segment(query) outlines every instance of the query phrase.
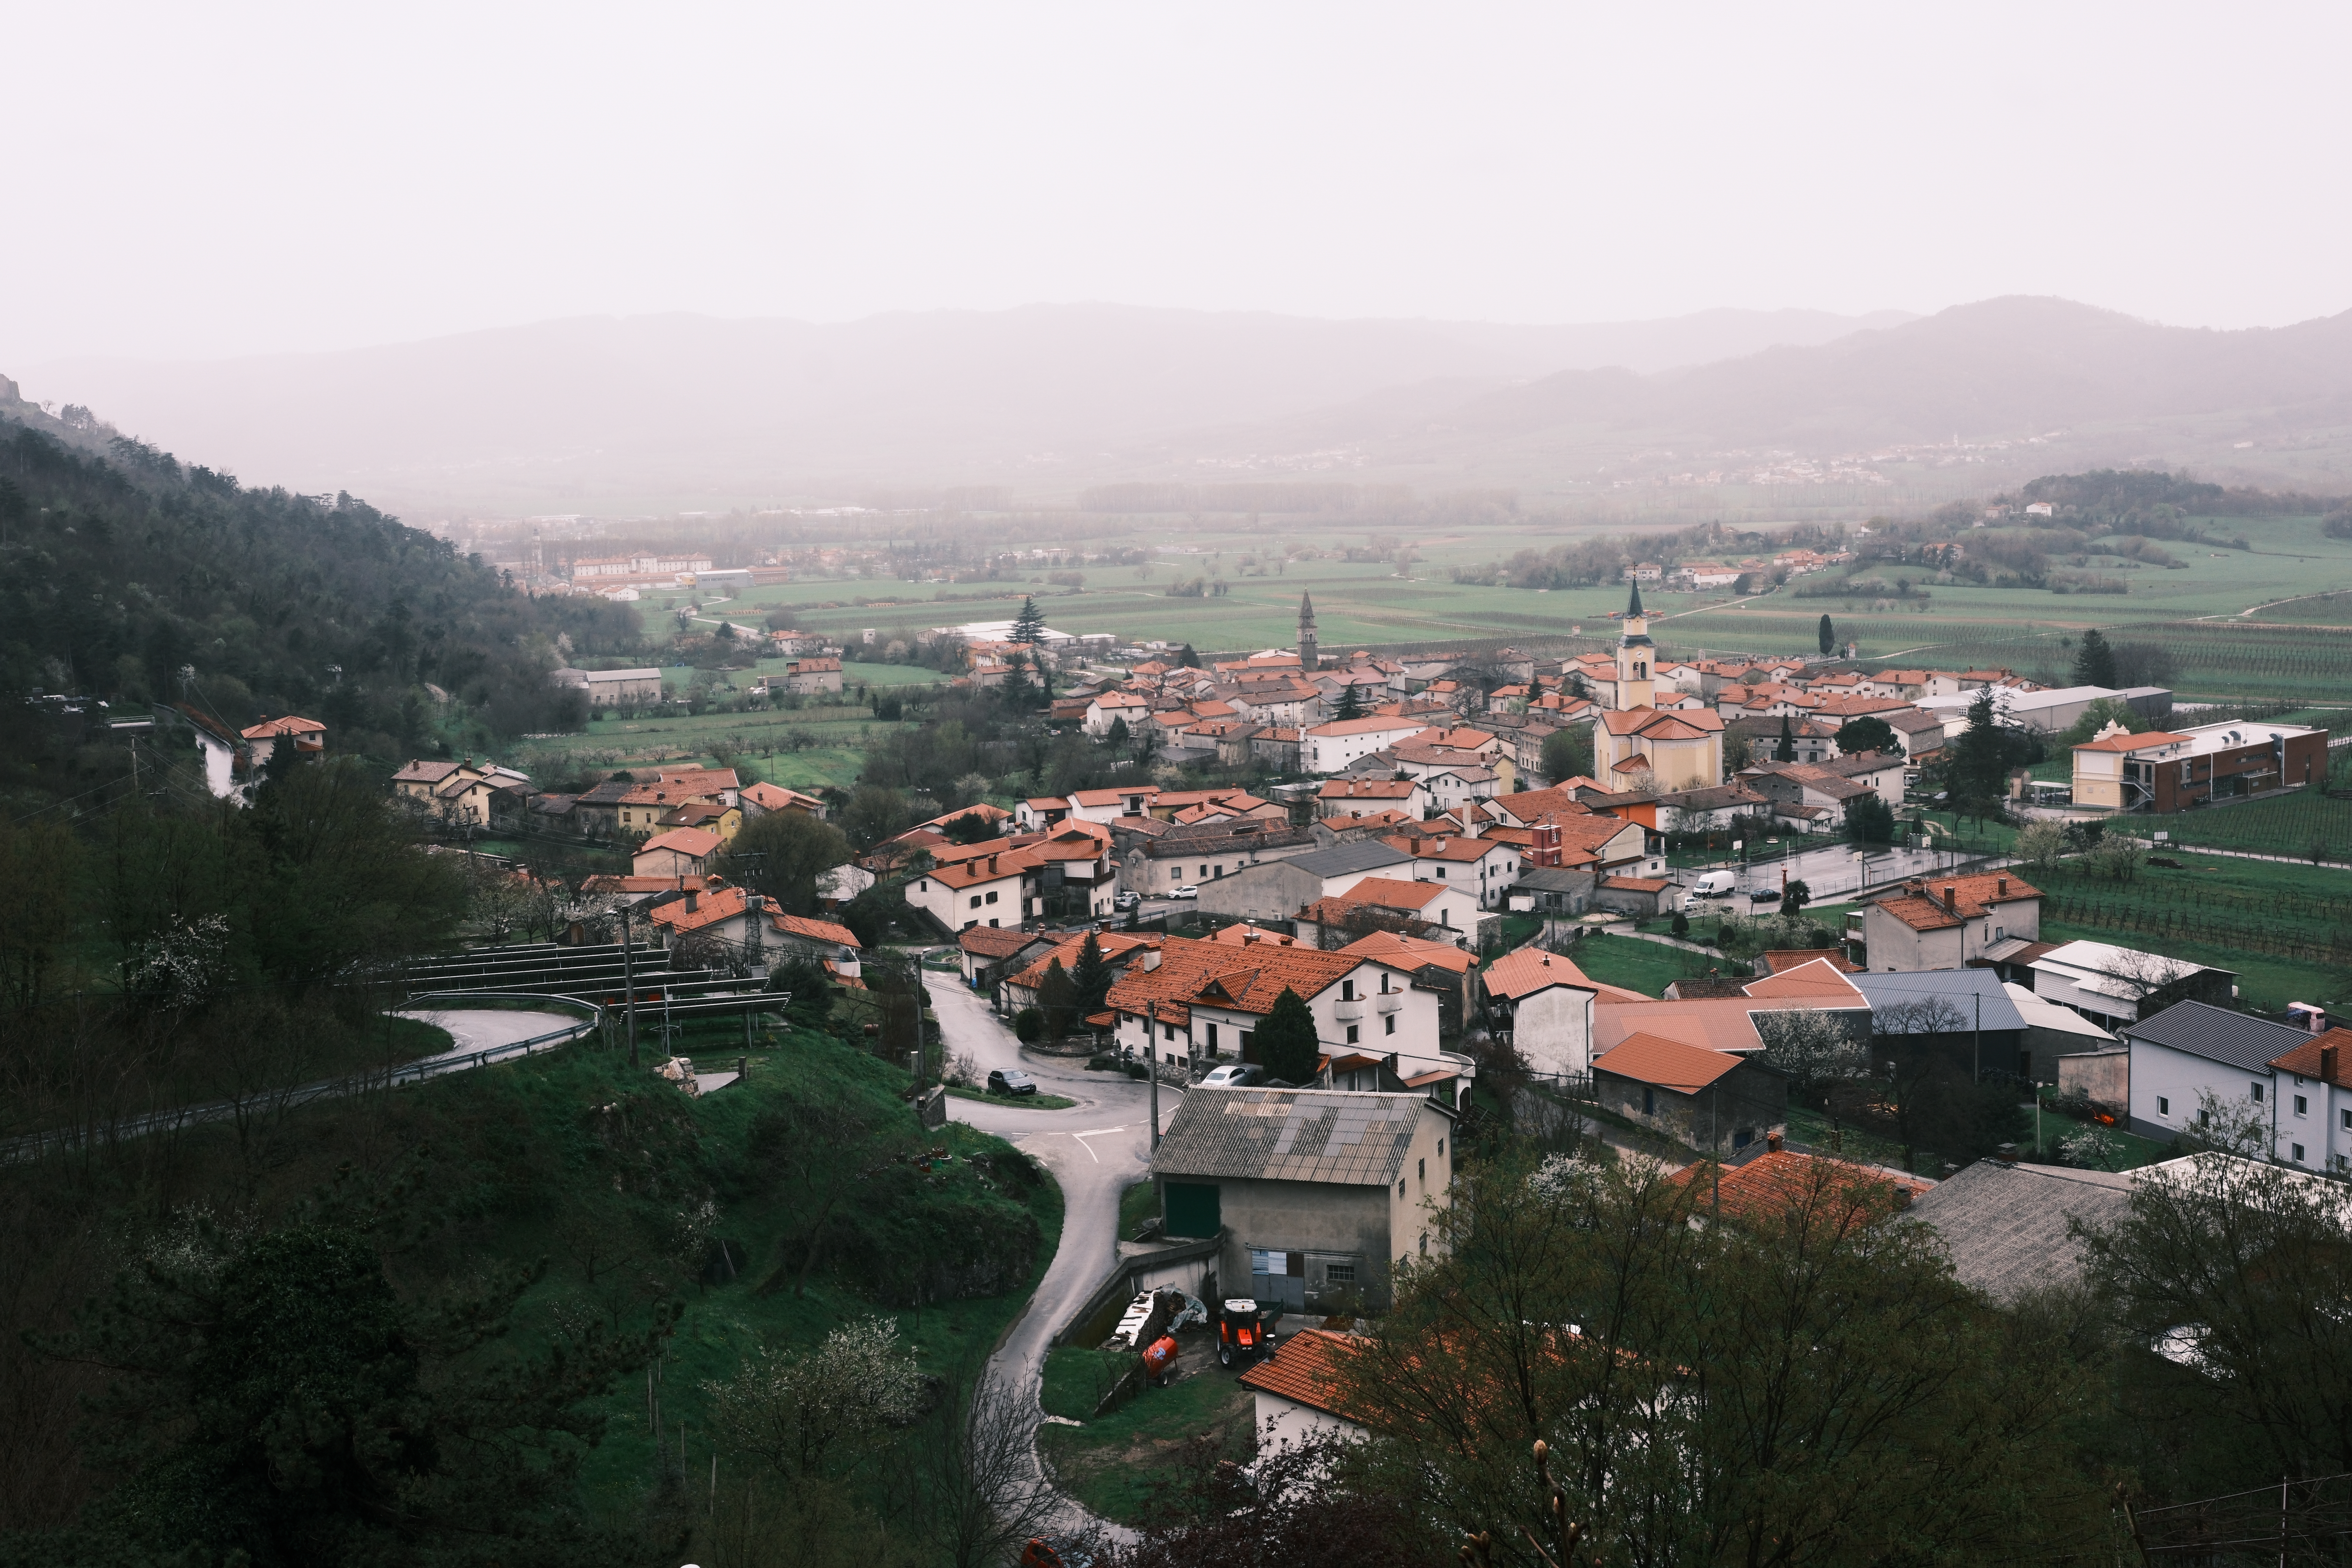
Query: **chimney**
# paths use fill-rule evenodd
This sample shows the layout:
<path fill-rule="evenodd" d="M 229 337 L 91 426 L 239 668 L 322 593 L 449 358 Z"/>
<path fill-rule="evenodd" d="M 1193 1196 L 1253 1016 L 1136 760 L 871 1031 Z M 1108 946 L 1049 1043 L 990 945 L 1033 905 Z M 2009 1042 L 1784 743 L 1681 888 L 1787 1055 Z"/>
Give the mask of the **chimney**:
<path fill-rule="evenodd" d="M 695 889 L 687 889 L 684 900 L 687 911 L 690 913 L 695 912 L 698 907 L 699 891 Z"/>
<path fill-rule="evenodd" d="M 1140 964 L 1143 970 L 1147 972 L 1156 971 L 1160 965 L 1162 954 L 1158 948 L 1150 948 L 1145 950 L 1141 956 Z"/>
<path fill-rule="evenodd" d="M 1944 906 L 1947 912 L 1956 912 L 1957 890 L 1955 885 L 1946 885 L 1942 890 Z"/>
<path fill-rule="evenodd" d="M 2332 1084 L 2337 1083 L 2339 1047 L 2335 1045 L 2323 1045 L 2320 1051 L 2320 1076 L 2323 1081 Z"/>
<path fill-rule="evenodd" d="M 2001 876 L 1997 879 L 1997 897 L 2004 900 L 2008 897 L 2009 889 L 2009 879 L 2005 876 Z"/>
<path fill-rule="evenodd" d="M 1781 1132 L 1774 1131 L 1767 1133 L 1766 1144 L 1768 1153 L 1784 1152 L 1784 1137 Z"/>

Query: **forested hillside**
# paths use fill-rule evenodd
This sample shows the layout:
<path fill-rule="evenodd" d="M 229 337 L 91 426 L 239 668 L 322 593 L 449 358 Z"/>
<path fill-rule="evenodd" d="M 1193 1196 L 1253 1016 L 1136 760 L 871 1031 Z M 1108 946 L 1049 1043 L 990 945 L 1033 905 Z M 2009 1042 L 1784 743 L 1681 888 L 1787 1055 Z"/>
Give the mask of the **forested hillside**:
<path fill-rule="evenodd" d="M 555 688 L 546 672 L 567 658 L 632 651 L 639 627 L 628 610 L 599 600 L 531 599 L 503 584 L 488 568 L 345 493 L 324 499 L 242 486 L 233 478 L 117 436 L 105 458 L 21 424 L 0 420 L 0 676 L 14 697 L 53 692 L 137 707 L 152 700 L 186 701 L 239 728 L 261 715 L 298 711 L 327 722 L 337 752 L 388 758 L 432 749 L 436 738 L 478 731 L 501 735 L 575 727 L 582 718 L 577 696 Z M 425 689 L 427 682 L 450 694 L 447 706 Z"/>

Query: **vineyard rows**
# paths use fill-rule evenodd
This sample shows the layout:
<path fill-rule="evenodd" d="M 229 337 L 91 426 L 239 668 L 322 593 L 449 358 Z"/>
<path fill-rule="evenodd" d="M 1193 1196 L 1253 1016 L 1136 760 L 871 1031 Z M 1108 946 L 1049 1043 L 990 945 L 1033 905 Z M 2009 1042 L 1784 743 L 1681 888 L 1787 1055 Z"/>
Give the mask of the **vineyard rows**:
<path fill-rule="evenodd" d="M 2129 933 L 2136 936 L 2196 942 L 2292 960 L 2352 966 L 2352 900 L 2314 898 L 2277 893 L 2263 900 L 2258 913 L 2251 899 L 2231 897 L 2197 887 L 2167 889 L 2137 883 L 2110 889 L 2074 889 L 2044 897 L 2044 919 Z"/>

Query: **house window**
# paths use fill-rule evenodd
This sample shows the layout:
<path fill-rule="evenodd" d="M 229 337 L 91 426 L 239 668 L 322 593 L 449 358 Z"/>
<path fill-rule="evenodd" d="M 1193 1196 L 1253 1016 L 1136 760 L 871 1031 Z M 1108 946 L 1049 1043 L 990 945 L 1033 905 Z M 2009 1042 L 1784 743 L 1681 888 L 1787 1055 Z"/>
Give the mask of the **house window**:
<path fill-rule="evenodd" d="M 1359 1042 L 1360 1037 L 1360 1026 L 1350 1025 L 1347 1026 L 1346 1037 L 1347 1043 L 1355 1044 Z"/>
<path fill-rule="evenodd" d="M 1445 1154 L 1444 1139 L 1441 1138 L 1437 1141 L 1436 1152 L 1441 1158 Z M 2347 1111 L 2347 1126 L 2352 1126 L 2352 1111 Z"/>
<path fill-rule="evenodd" d="M 985 901 L 991 904 L 997 903 L 999 897 L 999 892 L 992 890 L 986 894 Z"/>
<path fill-rule="evenodd" d="M 1356 1279 L 1353 1264 L 1329 1263 L 1325 1265 L 1324 1276 L 1327 1285 L 1351 1284 Z"/>
<path fill-rule="evenodd" d="M 2259 1081 L 2251 1085 L 2251 1097 L 2253 1102 L 2257 1104 L 2262 1103 L 2263 1097 L 2263 1087 Z"/>
<path fill-rule="evenodd" d="M 969 907 L 975 909 L 982 907 L 982 900 L 979 895 L 972 895 L 970 900 Z"/>
<path fill-rule="evenodd" d="M 2305 1145 L 2295 1142 L 2292 1146 L 2292 1157 L 2293 1161 L 2299 1163 L 2304 1162 L 2305 1158 Z"/>
<path fill-rule="evenodd" d="M 2307 1098 L 2303 1095 L 2294 1095 L 2294 1100 L 2295 1115 L 2300 1116 L 2307 1115 Z"/>
<path fill-rule="evenodd" d="M 1401 1199 L 1405 1196 L 1406 1184 L 1403 1179 L 1400 1179 L 1397 1189 L 1397 1195 Z"/>
<path fill-rule="evenodd" d="M 1643 1088 L 1643 1115 L 1654 1115 L 1656 1110 L 1655 1094 L 1653 1089 L 1647 1087 Z"/>
<path fill-rule="evenodd" d="M 2158 1096 L 2157 1101 L 2157 1109 L 2159 1116 L 2168 1115 L 2168 1097 Z"/>
<path fill-rule="evenodd" d="M 2200 1109 L 2198 1113 L 2198 1124 L 2201 1129 L 2210 1126 L 2210 1111 Z"/>
<path fill-rule="evenodd" d="M 1175 1037 L 1175 1031 L 1172 1024 L 1163 1025 L 1163 1037 L 1168 1040 L 1173 1040 Z"/>
<path fill-rule="evenodd" d="M 1219 1043 L 1219 1036 L 1218 1026 L 1214 1023 L 1210 1023 L 1207 1026 L 1207 1039 L 1210 1049 L 1213 1054 L 1217 1050 Z"/>
<path fill-rule="evenodd" d="M 1210 872 L 1210 868 L 1204 864 L 1200 867 L 1199 874 L 1200 878 L 1204 879 L 1209 878 Z"/>
<path fill-rule="evenodd" d="M 2340 1111 L 2342 1128 L 2348 1131 L 2352 1131 L 2352 1108 Z"/>
<path fill-rule="evenodd" d="M 1352 1001 L 1356 1000 L 1354 979 L 1350 978 L 1342 981 L 1341 1001 Z"/>
<path fill-rule="evenodd" d="M 1426 1158 L 1417 1160 L 1417 1179 L 1426 1182 Z"/>
<path fill-rule="evenodd" d="M 1396 1032 L 1396 1018 L 1395 1015 L 1389 1015 L 1385 1020 L 1384 1034 L 1391 1036 Z"/>

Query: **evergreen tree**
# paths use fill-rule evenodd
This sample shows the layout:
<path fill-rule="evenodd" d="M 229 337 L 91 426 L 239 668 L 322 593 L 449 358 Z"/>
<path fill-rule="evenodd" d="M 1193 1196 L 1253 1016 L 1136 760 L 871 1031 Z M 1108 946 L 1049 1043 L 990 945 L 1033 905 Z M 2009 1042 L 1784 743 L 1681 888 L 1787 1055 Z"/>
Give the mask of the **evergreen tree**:
<path fill-rule="evenodd" d="M 1066 1037 L 1078 1017 L 1078 992 L 1057 957 L 1051 961 L 1038 989 L 1036 1005 L 1043 1015 L 1046 1039 L 1057 1041 Z"/>
<path fill-rule="evenodd" d="M 1774 761 L 1790 763 L 1796 760 L 1796 751 L 1790 719 L 1784 713 L 1780 734 L 1775 747 Z"/>
<path fill-rule="evenodd" d="M 1015 708 L 1026 708 L 1032 704 L 1034 693 L 1028 675 L 1027 654 L 1017 647 L 1007 657 L 1008 672 L 1000 689 L 1001 695 L 1007 705 Z"/>
<path fill-rule="evenodd" d="M 2072 685 L 2116 688 L 2119 683 L 2114 648 L 2095 627 L 2084 632 L 2077 649 L 2072 670 Z"/>
<path fill-rule="evenodd" d="M 1836 637 L 1831 616 L 1825 612 L 1820 617 L 1817 630 L 1820 653 L 1825 657 L 1833 656 L 1836 647 Z"/>
<path fill-rule="evenodd" d="M 1990 690 L 1979 691 L 1969 712 L 1968 727 L 1955 742 L 1948 775 L 1955 806 L 1982 819 L 1997 811 L 2007 770 L 2008 738 L 2000 727 Z"/>
<path fill-rule="evenodd" d="M 1543 741 L 1540 756 L 1544 774 L 1555 784 L 1570 778 L 1591 776 L 1594 765 L 1593 731 L 1590 725 L 1573 724 L 1558 731 Z"/>
<path fill-rule="evenodd" d="M 1089 931 L 1081 947 L 1072 976 L 1080 1016 L 1102 1010 L 1107 1005 L 1108 994 L 1116 977 L 1114 970 L 1104 956 L 1097 935 Z"/>
<path fill-rule="evenodd" d="M 1045 618 L 1032 596 L 1024 596 L 1024 605 L 1014 619 L 1009 638 L 1013 642 L 1033 647 L 1042 642 L 1045 626 Z"/>
<path fill-rule="evenodd" d="M 1189 641 L 1181 647 L 1177 662 L 1180 668 L 1201 668 L 1198 655 Z"/>
<path fill-rule="evenodd" d="M 1893 752 L 1897 746 L 1895 732 L 1887 721 L 1875 716 L 1866 715 L 1850 721 L 1839 729 L 1835 738 L 1840 752 L 1853 756 L 1867 752 Z"/>
<path fill-rule="evenodd" d="M 1359 719 L 1365 715 L 1359 689 L 1351 683 L 1344 688 L 1333 714 L 1334 721 L 1346 721 Z"/>
<path fill-rule="evenodd" d="M 1307 1003 L 1286 986 L 1253 1035 L 1253 1046 L 1259 1061 L 1273 1078 L 1302 1086 L 1317 1077 L 1321 1051 L 1314 1017 Z"/>
<path fill-rule="evenodd" d="M 1862 845 L 1891 843 L 1895 837 L 1895 824 L 1892 809 L 1874 794 L 1856 797 L 1847 807 L 1845 821 L 1848 836 L 1852 842 Z"/>

